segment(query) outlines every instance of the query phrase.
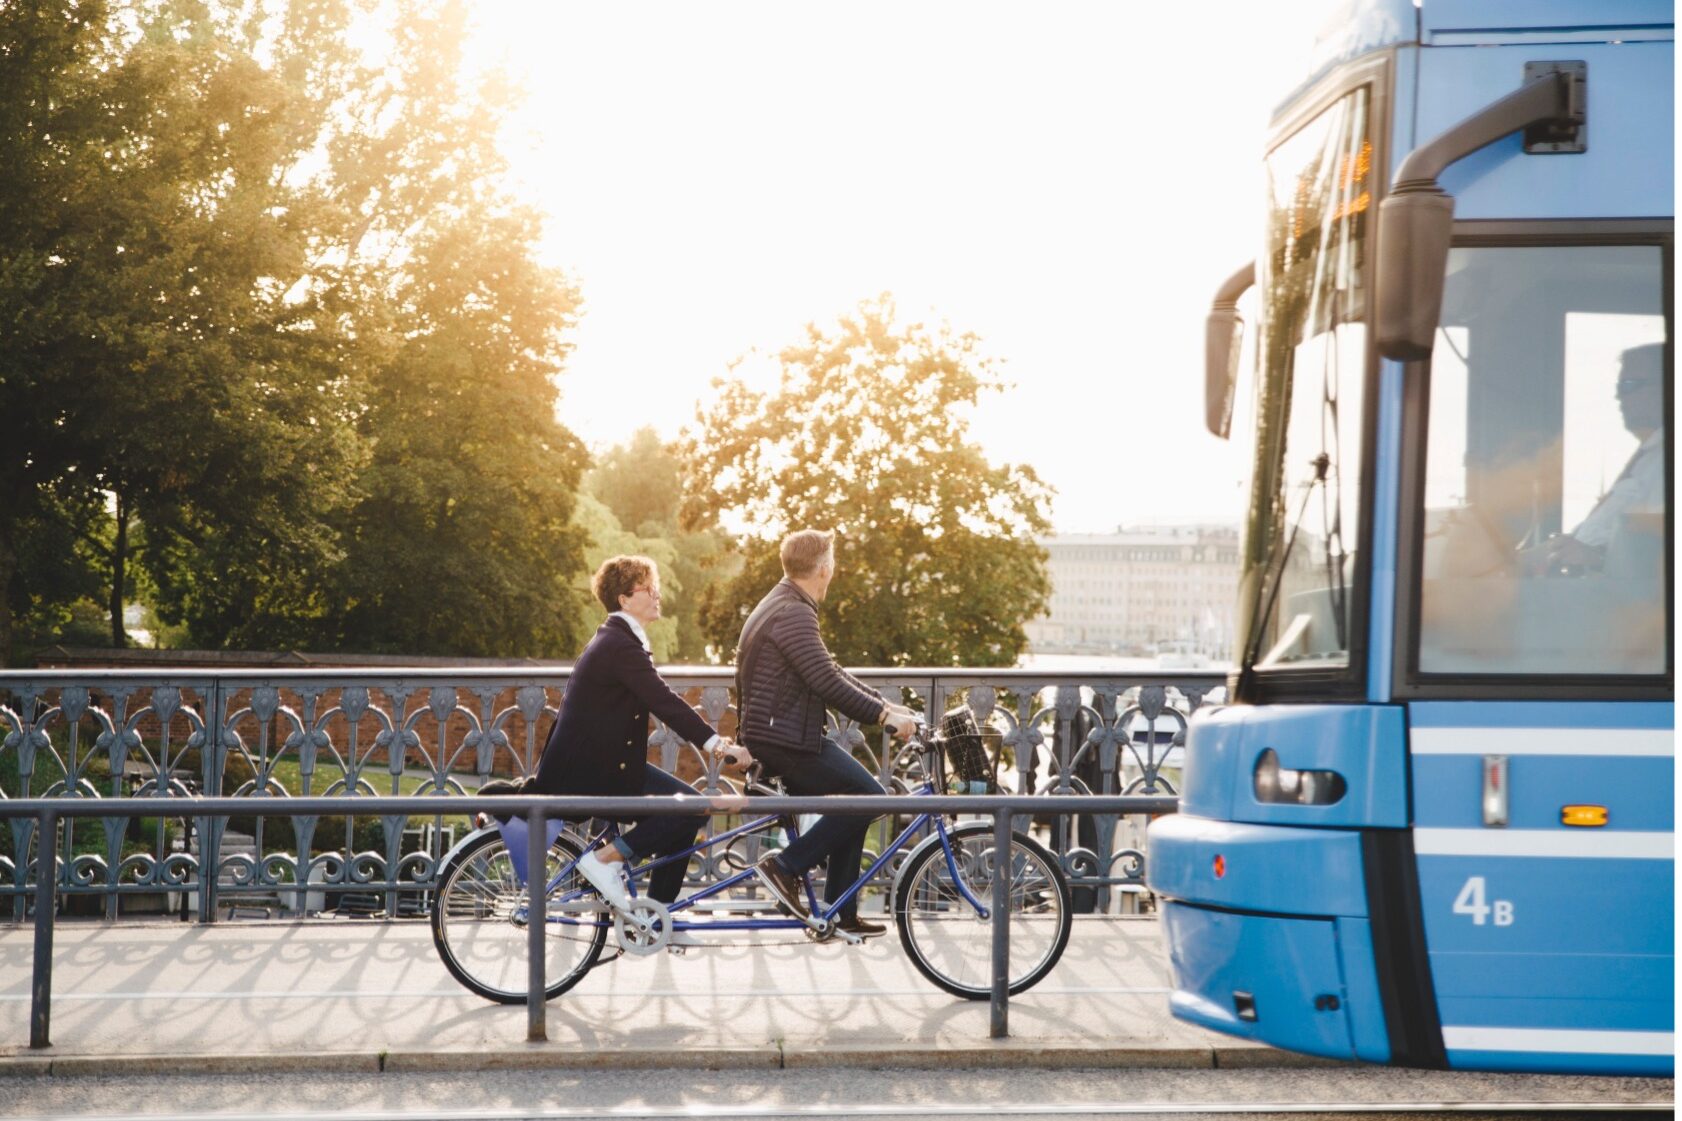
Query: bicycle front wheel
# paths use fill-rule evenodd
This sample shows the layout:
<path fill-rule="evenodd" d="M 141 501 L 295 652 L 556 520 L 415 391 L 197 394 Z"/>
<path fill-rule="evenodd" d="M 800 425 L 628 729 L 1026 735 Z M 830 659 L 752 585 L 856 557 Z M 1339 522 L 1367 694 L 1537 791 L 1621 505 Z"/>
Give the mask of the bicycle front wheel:
<path fill-rule="evenodd" d="M 969 895 L 991 910 L 994 876 L 1002 866 L 1008 876 L 1009 967 L 1008 990 L 1013 995 L 1027 990 L 1050 973 L 1066 947 L 1072 926 L 1070 888 L 1054 856 L 1030 837 L 1013 831 L 1008 861 L 995 861 L 993 826 L 976 822 L 949 830 L 952 862 L 938 835 L 929 839 L 909 856 L 895 892 L 895 917 L 903 947 L 919 971 L 937 986 L 965 999 L 982 1000 L 991 997 L 993 919 L 984 917 L 963 893 L 952 875 L 953 866 Z"/>
<path fill-rule="evenodd" d="M 525 1003 L 528 991 L 528 930 L 525 887 L 519 881 L 500 832 L 492 830 L 466 845 L 442 870 L 430 920 L 436 948 L 446 968 L 464 987 L 489 1000 L 505 1004 Z M 577 984 L 597 960 L 606 939 L 607 926 L 598 914 L 564 912 L 550 915 L 545 940 L 546 1000 L 555 998 Z M 581 855 L 576 841 L 562 835 L 547 851 L 546 883 Z M 550 892 L 550 899 L 567 898 L 570 902 L 601 903 L 593 888 L 573 871 Z"/>

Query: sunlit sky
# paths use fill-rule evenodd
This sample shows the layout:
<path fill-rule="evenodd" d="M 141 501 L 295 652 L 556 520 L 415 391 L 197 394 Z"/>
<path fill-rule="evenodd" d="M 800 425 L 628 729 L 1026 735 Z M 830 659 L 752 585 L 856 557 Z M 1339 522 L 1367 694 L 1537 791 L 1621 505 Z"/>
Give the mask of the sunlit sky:
<path fill-rule="evenodd" d="M 1205 434 L 1202 423 L 1202 322 L 1216 284 L 1255 253 L 1261 212 L 1259 164 L 1268 113 L 1290 74 L 1277 55 L 1306 48 L 1314 23 L 1283 20 L 1279 4 L 849 3 L 480 4 L 471 57 L 504 64 L 530 93 L 504 137 L 523 194 L 547 215 L 544 254 L 580 284 L 585 306 L 561 385 L 560 419 L 598 450 L 647 424 L 672 437 L 737 357 L 747 377 L 768 378 L 772 357 L 810 322 L 831 322 L 865 298 L 892 291 L 904 320 L 942 321 L 978 335 L 1013 388 L 986 401 L 971 429 L 994 459 L 1030 464 L 1057 490 L 1052 521 L 1062 531 L 1108 531 L 1123 523 L 1237 520 L 1243 499 L 1240 450 Z"/>

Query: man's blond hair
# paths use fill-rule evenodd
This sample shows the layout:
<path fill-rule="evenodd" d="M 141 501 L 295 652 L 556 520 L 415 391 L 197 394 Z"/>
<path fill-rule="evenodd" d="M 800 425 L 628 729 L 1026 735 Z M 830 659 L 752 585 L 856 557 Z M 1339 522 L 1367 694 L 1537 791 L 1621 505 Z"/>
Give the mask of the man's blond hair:
<path fill-rule="evenodd" d="M 784 574 L 792 579 L 803 579 L 811 577 L 826 560 L 833 564 L 833 536 L 831 532 L 812 529 L 804 529 L 789 534 L 783 539 L 780 549 L 780 558 Z"/>

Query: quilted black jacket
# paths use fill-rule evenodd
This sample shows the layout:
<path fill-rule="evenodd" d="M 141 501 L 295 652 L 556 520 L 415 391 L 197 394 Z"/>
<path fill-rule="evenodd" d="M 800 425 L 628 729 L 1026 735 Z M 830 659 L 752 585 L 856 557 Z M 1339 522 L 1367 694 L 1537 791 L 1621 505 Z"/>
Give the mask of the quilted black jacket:
<path fill-rule="evenodd" d="M 745 624 L 736 656 L 739 738 L 751 750 L 764 745 L 796 753 L 817 754 L 824 733 L 826 705 L 861 723 L 874 723 L 882 712 L 884 697 L 839 667 L 819 636 L 817 603 L 788 579 L 782 580 L 759 602 Z"/>

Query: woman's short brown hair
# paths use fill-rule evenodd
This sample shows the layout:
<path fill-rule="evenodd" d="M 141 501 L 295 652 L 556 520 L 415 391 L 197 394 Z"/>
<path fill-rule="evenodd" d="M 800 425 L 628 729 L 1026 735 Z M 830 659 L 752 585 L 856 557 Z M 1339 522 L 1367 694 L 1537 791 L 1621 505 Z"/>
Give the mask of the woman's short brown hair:
<path fill-rule="evenodd" d="M 832 559 L 833 536 L 831 532 L 812 529 L 807 529 L 790 533 L 781 542 L 780 557 L 785 576 L 796 579 L 811 577 L 826 558 Z"/>
<path fill-rule="evenodd" d="M 650 557 L 639 555 L 618 555 L 605 560 L 592 578 L 592 592 L 610 613 L 621 610 L 619 597 L 632 595 L 636 587 L 645 582 L 652 584 L 657 580 L 657 565 Z"/>

